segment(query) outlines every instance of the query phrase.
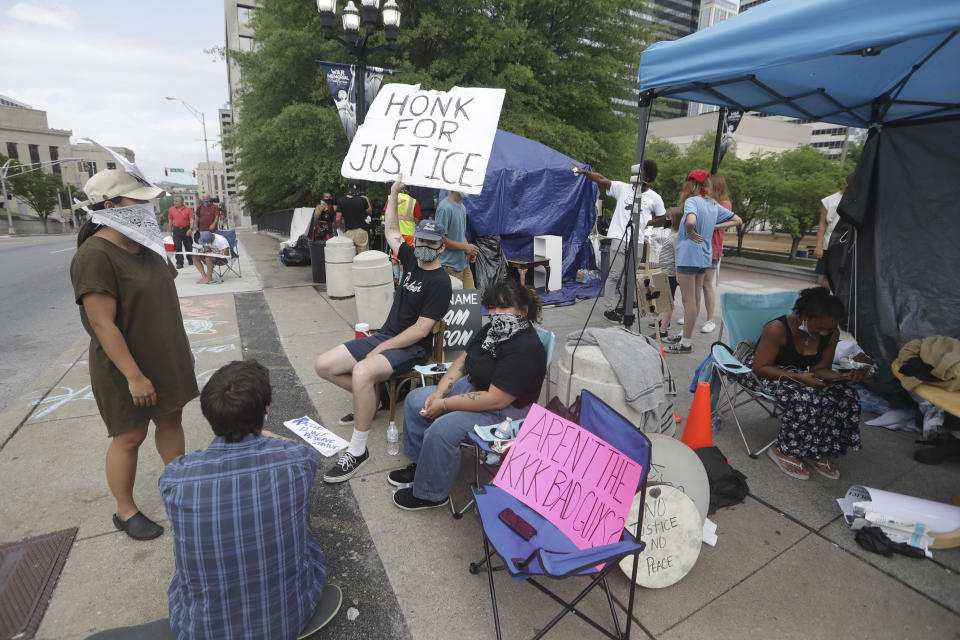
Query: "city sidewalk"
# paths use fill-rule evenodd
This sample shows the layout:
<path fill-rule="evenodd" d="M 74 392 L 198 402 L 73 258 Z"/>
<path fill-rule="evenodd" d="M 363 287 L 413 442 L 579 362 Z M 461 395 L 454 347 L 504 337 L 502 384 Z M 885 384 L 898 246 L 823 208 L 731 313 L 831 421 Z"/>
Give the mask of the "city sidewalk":
<path fill-rule="evenodd" d="M 751 495 L 743 504 L 716 512 L 719 540 L 716 547 L 704 546 L 692 572 L 671 588 L 638 591 L 634 638 L 951 638 L 960 626 L 960 549 L 934 552 L 934 561 L 881 557 L 861 551 L 841 518 L 835 500 L 855 483 L 947 501 L 960 484 L 959 465 L 928 467 L 912 461 L 914 435 L 863 426 L 864 449 L 840 461 L 842 480 L 831 482 L 815 474 L 807 483 L 786 478 L 768 459 L 748 459 L 734 424 L 728 422 L 714 439 L 734 467 L 747 474 Z M 78 331 L 76 343 L 0 416 L 0 481 L 6 492 L 0 507 L 0 544 L 75 526 L 80 528 L 37 637 L 59 640 L 166 617 L 166 591 L 173 569 L 170 533 L 152 542 L 133 542 L 115 530 L 109 518 L 114 506 L 102 474 L 106 435 L 89 390 L 85 337 Z M 475 512 L 453 521 L 447 508 L 413 513 L 394 508 L 385 474 L 408 460 L 386 454 L 387 411 L 376 415 L 370 442 L 372 461 L 347 484 L 330 487 L 318 479 L 311 496 L 311 523 L 329 560 L 329 580 L 344 587 L 344 608 L 355 607 L 360 615 L 350 622 L 344 610 L 318 638 L 494 638 L 486 574 L 470 575 L 467 565 L 483 556 Z M 241 232 L 243 245 L 262 282 L 263 292 L 223 293 L 181 298 L 181 307 L 197 361 L 197 379 L 202 385 L 215 369 L 231 360 L 254 356 L 269 366 L 276 393 L 268 427 L 308 414 L 345 438 L 352 432 L 336 420 L 352 409 L 350 395 L 317 378 L 312 369 L 314 355 L 351 337 L 356 314 L 354 299 L 332 300 L 310 282 L 310 269 L 277 266 L 278 242 L 261 233 Z M 495 575 L 504 638 L 528 637 L 554 615 L 556 604 L 501 572 Z M 136 498 L 144 512 L 167 525 L 156 484 L 161 462 L 148 441 L 141 452 Z M 669 357 L 678 384 L 677 411 L 684 417 L 693 397 L 685 388 L 715 338 L 696 332 L 694 354 Z M 761 292 L 807 285 L 797 281 L 725 268 L 720 290 Z M 593 301 L 543 311 L 544 324 L 561 340 L 585 323 Z M 188 451 L 205 446 L 212 437 L 195 401 L 183 412 Z M 577 618 L 567 615 L 549 637 L 580 639 L 600 636 Z M 777 425 L 759 411 L 745 411 L 756 438 L 774 436 Z M 609 581 L 619 605 L 625 605 L 628 583 L 623 573 L 614 572 Z M 461 505 L 473 462 L 466 458 L 454 499 Z M 602 616 L 608 605 L 599 593 L 584 600 L 586 610 Z M 564 595 L 575 594 L 577 580 L 555 583 Z M 589 324 L 609 327 L 597 310 Z M 333 463 L 322 459 L 320 474 Z"/>

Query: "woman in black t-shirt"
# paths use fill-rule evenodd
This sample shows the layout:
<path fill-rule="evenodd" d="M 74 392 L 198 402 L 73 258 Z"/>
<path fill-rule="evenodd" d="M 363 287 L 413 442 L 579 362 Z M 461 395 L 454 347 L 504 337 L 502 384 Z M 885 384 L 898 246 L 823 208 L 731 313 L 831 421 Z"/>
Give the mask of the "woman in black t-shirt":
<path fill-rule="evenodd" d="M 536 292 L 511 279 L 491 286 L 484 292 L 483 303 L 490 313 L 490 321 L 469 343 L 465 352 L 453 363 L 437 385 L 414 390 L 406 397 L 403 438 L 405 454 L 413 463 L 407 467 L 390 473 L 387 480 L 399 489 L 394 495 L 395 505 L 406 510 L 417 510 L 445 505 L 460 468 L 460 443 L 475 425 L 488 425 L 525 416 L 531 404 L 537 400 L 546 371 L 546 352 L 532 323 L 540 319 L 540 300 Z"/>

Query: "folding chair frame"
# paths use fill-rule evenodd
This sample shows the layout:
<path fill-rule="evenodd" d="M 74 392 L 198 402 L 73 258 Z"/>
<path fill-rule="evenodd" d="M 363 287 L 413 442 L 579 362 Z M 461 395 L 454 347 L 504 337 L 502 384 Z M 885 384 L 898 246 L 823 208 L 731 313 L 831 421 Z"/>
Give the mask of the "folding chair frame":
<path fill-rule="evenodd" d="M 726 409 L 730 409 L 747 452 L 750 457 L 755 459 L 764 451 L 776 443 L 776 438 L 755 451 L 752 451 L 748 442 L 742 425 L 736 413 L 736 408 L 749 404 L 751 400 L 755 402 L 763 408 L 771 418 L 779 418 L 779 408 L 776 404 L 775 400 L 766 394 L 760 394 L 742 386 L 737 381 L 728 382 L 726 378 L 734 376 L 715 362 L 712 368 L 718 375 L 723 396 L 713 412 L 713 416 L 721 416 Z M 738 403 L 737 399 L 742 391 L 748 397 Z M 735 385 L 732 395 L 730 388 L 731 384 Z"/>
<path fill-rule="evenodd" d="M 219 260 L 215 261 L 214 266 L 214 270 L 217 277 L 222 280 L 227 271 L 231 272 L 239 278 L 242 278 L 239 256 L 237 249 L 236 238 L 236 232 L 233 230 L 232 235 L 234 241 L 230 244 L 230 258 L 223 257 L 224 263 L 219 263 Z M 217 232 L 229 241 L 230 238 L 220 232 Z M 236 269 L 232 264 L 235 263 Z"/>

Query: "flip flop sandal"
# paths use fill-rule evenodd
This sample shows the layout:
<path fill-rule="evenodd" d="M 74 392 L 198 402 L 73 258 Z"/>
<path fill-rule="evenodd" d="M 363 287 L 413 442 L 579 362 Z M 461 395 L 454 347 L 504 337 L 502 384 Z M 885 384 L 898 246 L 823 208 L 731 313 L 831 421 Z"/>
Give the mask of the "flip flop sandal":
<path fill-rule="evenodd" d="M 814 471 L 827 478 L 833 480 L 838 480 L 840 477 L 839 469 L 829 460 L 823 458 L 822 461 L 808 461 Z"/>
<path fill-rule="evenodd" d="M 297 636 L 297 640 L 303 640 L 307 638 L 329 623 L 335 616 L 341 607 L 342 601 L 342 590 L 336 585 L 332 585 L 328 583 L 325 587 L 321 599 L 317 605 L 314 614 L 301 633 Z"/>
<path fill-rule="evenodd" d="M 767 449 L 768 456 L 782 472 L 791 477 L 801 480 L 809 480 L 810 475 L 802 461 L 798 462 L 794 462 L 783 458 L 778 454 L 773 446 Z M 803 471 L 796 471 L 797 468 Z"/>

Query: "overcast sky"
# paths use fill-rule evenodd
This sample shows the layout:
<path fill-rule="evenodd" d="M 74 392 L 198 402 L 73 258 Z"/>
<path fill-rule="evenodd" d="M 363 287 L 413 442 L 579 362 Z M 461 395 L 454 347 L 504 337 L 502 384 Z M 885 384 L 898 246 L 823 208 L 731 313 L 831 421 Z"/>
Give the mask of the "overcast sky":
<path fill-rule="evenodd" d="M 72 130 L 72 142 L 87 136 L 105 145 L 127 147 L 135 151 L 137 164 L 152 181 L 164 180 L 163 167 L 185 168 L 185 174 L 170 174 L 177 182 L 195 182 L 189 174 L 204 157 L 201 124 L 178 102 L 164 100 L 165 96 L 179 97 L 206 114 L 211 161 L 221 161 L 218 112 L 228 101 L 226 63 L 202 51 L 225 43 L 224 6 L 221 0 L 166 0 L 162 2 L 143 2 L 139 0 L 76 0 L 65 3 L 47 0 L 0 0 L 0 93 L 47 112 L 49 127 Z"/>

